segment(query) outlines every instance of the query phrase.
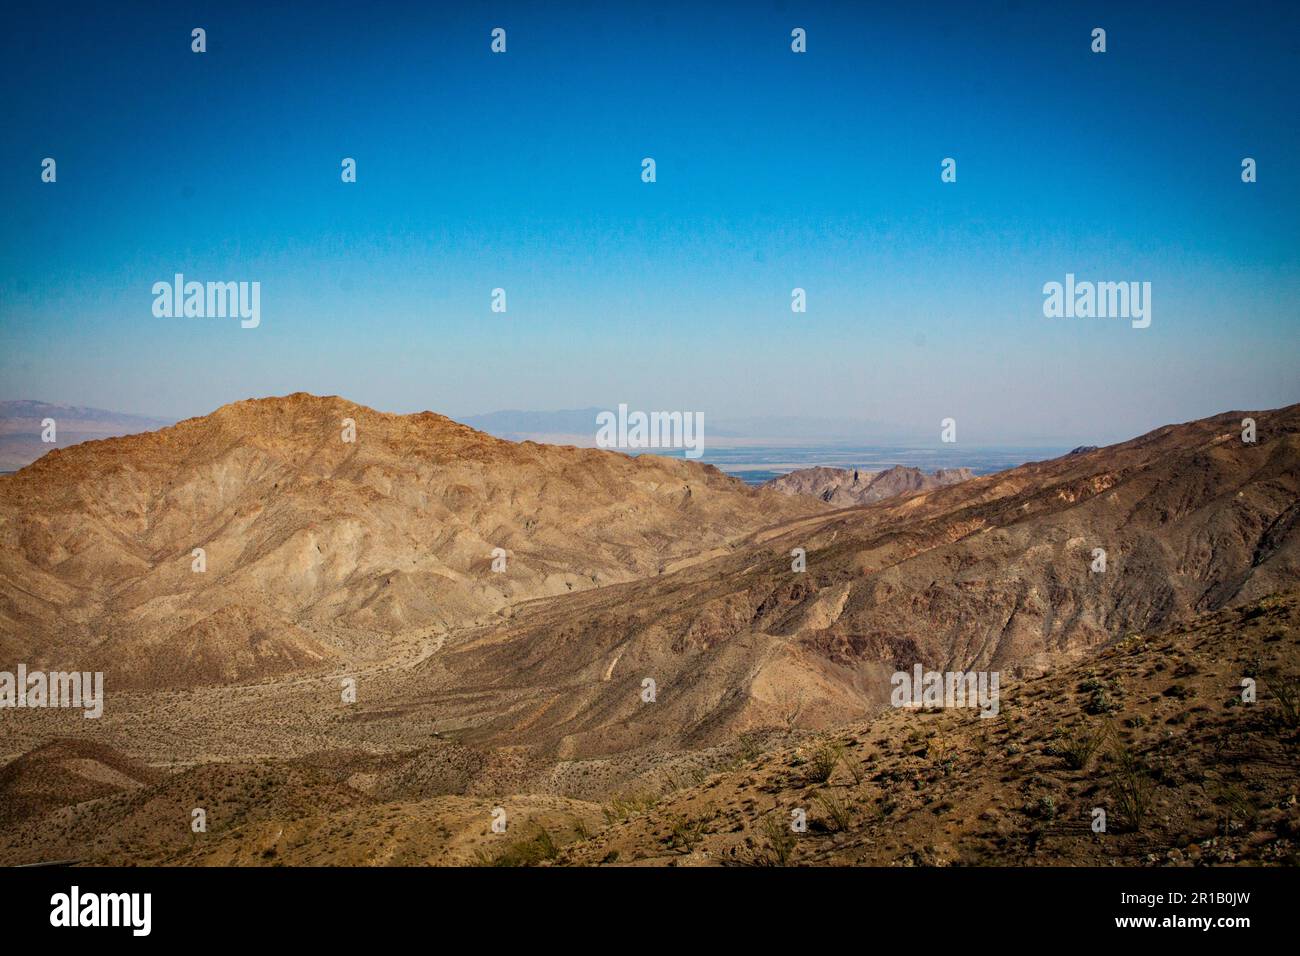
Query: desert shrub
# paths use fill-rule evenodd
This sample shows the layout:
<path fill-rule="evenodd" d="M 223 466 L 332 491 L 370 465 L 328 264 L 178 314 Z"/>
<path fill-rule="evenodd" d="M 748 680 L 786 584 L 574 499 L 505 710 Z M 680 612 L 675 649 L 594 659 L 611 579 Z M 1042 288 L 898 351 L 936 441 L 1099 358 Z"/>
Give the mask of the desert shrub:
<path fill-rule="evenodd" d="M 855 787 L 859 787 L 864 777 L 863 766 L 855 760 L 846 757 L 843 762 L 845 768 L 849 773 Z"/>
<path fill-rule="evenodd" d="M 825 783 L 830 779 L 838 765 L 844 756 L 844 746 L 839 741 L 828 739 L 823 741 L 814 748 L 808 762 L 808 775 L 812 783 Z"/>
<path fill-rule="evenodd" d="M 621 823 L 640 813 L 646 812 L 653 808 L 658 802 L 658 797 L 649 793 L 613 797 L 602 809 L 603 814 L 607 824 Z"/>
<path fill-rule="evenodd" d="M 1049 822 L 1055 819 L 1057 813 L 1057 809 L 1055 799 L 1050 795 L 1041 795 L 1032 808 L 1031 812 L 1033 816 Z"/>
<path fill-rule="evenodd" d="M 1259 811 L 1242 790 L 1232 784 L 1222 786 L 1215 802 L 1225 808 L 1225 817 L 1220 825 L 1223 833 L 1231 833 L 1243 828 L 1253 828 L 1258 821 Z"/>
<path fill-rule="evenodd" d="M 848 830 L 851 820 L 851 810 L 849 805 L 842 797 L 829 791 L 824 791 L 816 796 L 813 800 L 822 808 L 827 829 L 833 832 Z"/>
<path fill-rule="evenodd" d="M 536 832 L 529 836 L 510 844 L 498 854 L 493 855 L 481 850 L 475 855 L 480 864 L 498 867 L 517 867 L 534 866 L 544 861 L 553 860 L 558 856 L 559 850 L 548 831 L 539 825 Z"/>
<path fill-rule="evenodd" d="M 1084 706 L 1085 712 L 1093 716 L 1106 715 L 1113 713 L 1118 707 L 1104 687 L 1093 691 Z"/>
<path fill-rule="evenodd" d="M 791 830 L 787 817 L 778 808 L 765 816 L 760 825 L 760 831 L 765 844 L 752 855 L 751 862 L 758 866 L 787 866 L 792 856 L 798 836 Z"/>
<path fill-rule="evenodd" d="M 1117 699 L 1123 695 L 1117 679 L 1112 678 L 1109 682 L 1104 681 L 1095 674 L 1091 674 L 1079 684 L 1079 691 L 1089 695 L 1083 707 L 1084 711 L 1092 716 L 1109 715 L 1118 709 Z"/>
<path fill-rule="evenodd" d="M 1124 824 L 1130 830 L 1139 830 L 1150 809 L 1153 795 L 1153 784 L 1147 768 L 1140 758 L 1127 749 L 1120 749 L 1111 754 L 1113 762 L 1109 777 L 1109 791 Z"/>
<path fill-rule="evenodd" d="M 1095 752 L 1099 749 L 1105 738 L 1105 728 L 1090 729 L 1086 726 L 1081 726 L 1072 733 L 1067 734 L 1051 748 L 1052 752 L 1062 757 L 1068 767 L 1076 770 L 1085 769 Z"/>
<path fill-rule="evenodd" d="M 690 766 L 679 770 L 669 769 L 662 771 L 665 782 L 663 793 L 668 794 L 698 786 L 708 778 L 708 771 L 705 767 L 697 766 Z"/>
<path fill-rule="evenodd" d="M 690 853 L 698 843 L 704 834 L 705 822 L 703 818 L 691 818 L 679 816 L 674 816 L 670 822 L 669 846 L 685 853 Z"/>
<path fill-rule="evenodd" d="M 747 762 L 755 760 L 762 755 L 763 750 L 761 740 L 758 735 L 751 732 L 742 732 L 738 738 L 738 749 L 740 757 Z"/>
<path fill-rule="evenodd" d="M 927 740 L 926 757 L 938 766 L 945 775 L 949 774 L 955 765 L 955 759 L 956 747 L 946 739 L 936 735 Z"/>
<path fill-rule="evenodd" d="M 1277 674 L 1269 677 L 1266 681 L 1266 686 L 1277 704 L 1280 716 L 1284 725 L 1292 728 L 1300 726 L 1300 677 Z"/>

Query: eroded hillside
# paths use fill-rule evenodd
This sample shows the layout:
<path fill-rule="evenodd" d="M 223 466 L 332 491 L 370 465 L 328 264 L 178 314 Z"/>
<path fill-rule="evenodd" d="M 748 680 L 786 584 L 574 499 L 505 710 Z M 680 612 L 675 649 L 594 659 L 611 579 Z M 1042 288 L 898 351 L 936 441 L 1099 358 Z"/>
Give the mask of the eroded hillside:
<path fill-rule="evenodd" d="M 0 477 L 0 664 L 64 665 L 107 672 L 116 686 L 161 687 L 250 680 L 388 655 L 387 635 L 420 629 L 441 633 L 493 619 L 517 602 L 651 576 L 729 544 L 772 521 L 811 512 L 818 504 L 755 491 L 709 466 L 668 458 L 502 441 L 432 413 L 391 416 L 336 398 L 297 395 L 237 403 L 163 430 L 56 450 L 16 474 Z M 349 421 L 356 437 L 344 440 Z"/>

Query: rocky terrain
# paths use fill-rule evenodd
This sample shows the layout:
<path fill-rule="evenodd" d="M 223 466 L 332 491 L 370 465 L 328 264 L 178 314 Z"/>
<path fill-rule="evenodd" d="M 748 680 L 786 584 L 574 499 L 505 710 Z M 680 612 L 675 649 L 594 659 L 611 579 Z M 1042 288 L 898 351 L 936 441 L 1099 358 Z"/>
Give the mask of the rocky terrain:
<path fill-rule="evenodd" d="M 724 747 L 681 755 L 658 753 L 632 785 L 579 799 L 484 771 L 497 758 L 453 746 L 381 753 L 342 749 L 291 760 L 242 759 L 159 773 L 107 746 L 57 739 L 0 771 L 0 862 L 70 859 L 108 864 L 243 865 L 881 865 L 1175 865 L 1300 863 L 1300 813 L 1295 770 L 1300 753 L 1300 591 L 1232 609 L 1201 615 L 1162 634 L 1129 634 L 1088 660 L 1003 687 L 999 717 L 985 721 L 969 710 L 886 710 L 874 719 L 820 733 L 793 727 L 744 734 Z M 799 833 L 788 826 L 793 810 L 803 810 L 807 826 Z M 1242 680 L 1254 681 L 1259 696 L 1247 702 Z M 196 808 L 205 813 L 203 832 L 192 828 Z M 491 823 L 503 811 L 508 825 L 498 834 Z"/>
<path fill-rule="evenodd" d="M 422 629 L 438 633 L 498 618 L 522 601 L 652 576 L 721 551 L 767 522 L 814 512 L 817 504 L 753 490 L 707 465 L 661 458 L 502 441 L 431 413 L 389 416 L 340 399 L 302 395 L 241 402 L 163 430 L 53 451 L 16 474 L 0 477 L 0 661 L 51 667 L 74 659 L 81 669 L 103 670 L 116 685 L 155 688 L 258 679 L 348 659 L 389 656 L 388 635 Z M 195 548 L 203 549 L 203 571 L 196 570 Z M 343 439 L 348 422 L 354 423 L 355 441 Z"/>
<path fill-rule="evenodd" d="M 0 709 L 0 863 L 72 858 L 115 863 L 977 863 L 1182 862 L 1256 862 L 1288 862 L 1294 851 L 1295 730 L 1290 721 L 1300 563 L 1300 406 L 1171 425 L 1127 442 L 841 509 L 812 495 L 750 489 L 705 464 L 498 440 L 436 415 L 387 416 L 339 399 L 297 395 L 239 403 L 164 430 L 55 451 L 0 482 L 0 665 L 104 671 L 107 697 L 99 720 L 70 709 Z M 995 718 L 889 708 L 891 675 L 914 667 L 1001 673 L 1004 710 Z M 814 822 L 794 845 L 770 822 L 794 805 Z M 1081 815 L 1097 806 L 1119 822 L 1099 841 Z M 1148 797 L 1143 813 L 1122 806 L 1126 787 Z M 1258 420 L 1258 442 L 1240 440 L 1243 415 Z M 1241 700 L 1243 677 L 1259 681 L 1258 702 Z M 498 809 L 511 822 L 504 835 L 490 829 Z"/>
<path fill-rule="evenodd" d="M 973 710 L 891 710 L 876 719 L 739 762 L 679 791 L 656 796 L 642 810 L 556 855 L 565 864 L 768 865 L 1119 865 L 1269 864 L 1300 865 L 1300 709 L 1300 594 L 1293 592 L 1236 609 L 1204 615 L 1162 634 L 1130 633 L 1088 660 L 1004 688 L 999 718 L 984 720 Z M 793 810 L 804 809 L 808 827 L 798 834 L 788 825 Z M 1243 702 L 1243 679 L 1259 690 L 1255 702 Z"/>
<path fill-rule="evenodd" d="M 969 468 L 938 469 L 930 476 L 917 468 L 895 466 L 884 471 L 874 472 L 864 470 L 823 467 L 799 469 L 765 482 L 763 486 L 787 494 L 814 496 L 837 507 L 867 504 L 916 491 L 926 491 L 968 480 L 975 476 Z"/>
<path fill-rule="evenodd" d="M 988 669 L 1026 676 L 1089 653 L 1129 631 L 1159 629 L 1188 614 L 1257 599 L 1296 584 L 1300 557 L 1300 408 L 1268 415 L 1269 435 L 1254 445 L 1242 444 L 1230 416 L 1168 428 L 1106 450 L 1027 465 L 942 489 L 772 525 L 732 552 L 667 575 L 521 608 L 506 625 L 456 643 L 420 667 L 430 687 L 420 697 L 445 713 L 452 696 L 467 709 L 457 731 L 478 742 L 509 739 L 567 756 L 585 756 L 638 746 L 694 747 L 715 744 L 795 710 L 815 725 L 829 726 L 872 713 L 886 702 L 890 674 L 917 663 L 942 670 Z M 653 708 L 641 705 L 639 688 L 653 679 L 659 692 Z M 1098 548 L 1106 551 L 1104 570 L 1097 570 Z M 795 568 L 801 551 L 807 571 Z"/>

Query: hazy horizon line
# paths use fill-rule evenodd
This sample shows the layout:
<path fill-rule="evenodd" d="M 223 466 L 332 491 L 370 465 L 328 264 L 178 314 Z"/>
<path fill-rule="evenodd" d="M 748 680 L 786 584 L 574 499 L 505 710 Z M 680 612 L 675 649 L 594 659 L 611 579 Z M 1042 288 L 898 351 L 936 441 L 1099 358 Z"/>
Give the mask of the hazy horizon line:
<path fill-rule="evenodd" d="M 179 417 L 59 401 L 30 398 L 0 399 L 0 420 L 14 418 L 9 407 L 17 405 L 47 406 L 154 423 L 157 427 L 140 431 L 158 430 L 189 419 L 205 417 L 232 403 L 282 398 L 298 393 L 337 398 L 386 414 L 409 415 L 429 411 L 504 440 L 594 447 L 597 428 L 595 414 L 616 407 L 596 405 L 552 410 L 512 408 L 465 415 L 448 414 L 428 408 L 409 411 L 389 411 L 335 393 L 328 395 L 302 391 L 250 397 L 221 403 L 206 412 Z M 875 420 L 809 416 L 723 416 L 707 430 L 710 444 L 723 448 L 786 447 L 791 448 L 824 447 L 832 448 L 875 447 L 910 449 L 932 448 L 939 444 L 938 439 L 922 437 L 922 426 L 914 423 L 885 423 Z M 1269 412 L 1291 407 L 1285 404 L 1272 409 L 1224 409 L 1215 413 L 1161 422 L 1131 434 L 1009 436 L 1001 441 L 962 441 L 959 447 L 971 449 L 1068 449 L 1089 445 L 1104 446 L 1129 441 L 1163 427 L 1236 412 Z M 572 427 L 578 419 L 584 420 L 590 417 L 590 427 L 576 430 Z M 937 422 L 930 431 L 937 436 L 939 429 Z M 539 427 L 520 427 L 527 422 Z"/>

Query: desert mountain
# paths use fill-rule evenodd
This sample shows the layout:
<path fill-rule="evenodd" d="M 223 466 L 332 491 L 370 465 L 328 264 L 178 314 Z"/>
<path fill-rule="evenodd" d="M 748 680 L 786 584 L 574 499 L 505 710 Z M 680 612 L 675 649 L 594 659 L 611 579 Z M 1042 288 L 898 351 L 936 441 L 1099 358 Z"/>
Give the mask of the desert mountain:
<path fill-rule="evenodd" d="M 583 759 L 653 747 L 691 748 L 716 744 L 742 730 L 786 722 L 793 713 L 807 726 L 827 726 L 873 713 L 885 702 L 889 674 L 913 666 L 1034 673 L 1136 630 L 1166 626 L 1185 614 L 1252 600 L 1294 585 L 1300 572 L 1300 406 L 1258 413 L 1259 441 L 1240 440 L 1241 412 L 1162 429 L 1125 443 L 835 512 L 813 497 L 751 490 L 708 466 L 672 459 L 500 441 L 436 415 L 387 416 L 338 399 L 297 396 L 239 403 L 161 431 L 60 450 L 0 482 L 0 639 L 4 662 L 59 663 L 106 671 L 110 687 L 218 685 L 303 672 L 363 672 L 373 692 L 356 706 L 372 720 L 353 743 L 405 735 L 419 722 L 475 746 L 522 745 L 549 759 Z M 508 552 L 506 572 L 490 570 L 495 546 Z M 344 418 L 357 422 L 356 442 L 339 440 Z M 192 572 L 194 547 L 206 548 L 207 571 Z M 658 688 L 653 707 L 641 700 L 647 678 Z M 805 554 L 807 571 L 794 571 L 796 549 Z M 303 740 L 319 731 L 304 717 Z"/>
<path fill-rule="evenodd" d="M 814 512 L 819 504 L 752 489 L 707 465 L 659 457 L 501 441 L 435 414 L 387 415 L 340 399 L 298 395 L 240 402 L 162 430 L 55 450 L 13 475 L 0 476 L 0 663 L 59 664 L 106 672 L 117 686 L 176 686 L 258 679 L 336 661 L 388 656 L 394 632 L 444 633 L 465 625 L 490 621 L 522 601 L 653 576 L 727 548 L 767 523 Z M 493 572 L 494 555 L 504 555 L 504 572 Z M 355 424 L 355 441 L 344 440 L 349 421 Z"/>
<path fill-rule="evenodd" d="M 1261 425 L 1258 443 L 1241 441 L 1241 412 L 1162 429 L 1120 445 L 1024 466 L 936 490 L 775 524 L 733 551 L 674 573 L 530 605 L 503 626 L 464 637 L 421 665 L 412 707 L 443 716 L 467 741 L 526 743 L 572 760 L 645 747 L 690 748 L 719 743 L 745 730 L 786 722 L 793 713 L 806 726 L 831 726 L 875 712 L 887 702 L 890 674 L 918 663 L 936 670 L 994 670 L 1011 675 L 1038 673 L 1136 631 L 1164 628 L 1187 615 L 1262 598 L 1300 582 L 1300 406 L 1252 414 Z M 640 697 L 647 678 L 658 688 L 653 706 Z M 805 552 L 807 571 L 794 571 L 795 549 Z"/>
<path fill-rule="evenodd" d="M 1171 849 L 1145 835 L 1099 846 L 1079 830 L 1078 812 L 1140 758 L 1167 835 L 1194 832 L 1206 859 L 1276 861 L 1295 837 L 1283 790 L 1294 763 L 1294 731 L 1275 732 L 1293 666 L 1300 559 L 1300 405 L 1168 426 L 1128 442 L 838 510 L 813 497 L 754 490 L 694 462 L 503 442 L 435 415 L 388 416 L 336 399 L 301 395 L 236 404 L 161 431 L 60 449 L 0 482 L 0 671 L 18 663 L 106 670 L 104 716 L 88 721 L 75 709 L 4 710 L 4 792 L 20 811 L 0 824 L 0 860 L 466 863 L 485 854 L 509 860 L 752 862 L 966 862 L 1004 851 L 1012 858 L 1099 862 Z M 887 709 L 890 674 L 917 664 L 936 670 L 998 670 L 1008 688 L 1008 710 L 992 722 L 966 712 L 921 716 Z M 772 804 L 815 800 L 819 841 L 783 848 L 767 830 Z M 1213 753 L 1239 770 L 1208 800 L 1248 819 L 1217 821 L 1195 788 Z M 1061 754 L 1105 731 L 1094 777 L 1064 774 Z M 1226 714 L 1241 677 L 1266 678 L 1268 710 Z M 808 789 L 806 765 L 823 764 L 824 744 L 837 754 L 828 792 Z M 505 842 L 489 830 L 498 805 L 517 823 Z M 210 810 L 209 838 L 189 829 L 192 807 Z M 1241 441 L 1244 415 L 1257 419 L 1258 441 Z M 207 549 L 207 571 L 191 571 L 193 547 Z M 490 570 L 495 546 L 508 550 L 507 571 Z M 340 699 L 340 676 L 356 682 L 356 701 Z M 356 442 L 339 440 L 345 417 L 356 422 Z M 1044 824 L 1026 843 L 1022 815 Z M 1244 778 L 1265 788 L 1242 797 Z"/>
<path fill-rule="evenodd" d="M 975 476 L 969 468 L 939 469 L 929 476 L 918 468 L 895 466 L 889 469 L 878 472 L 826 467 L 799 469 L 764 483 L 765 487 L 787 494 L 811 495 L 838 507 L 872 503 L 887 498 L 918 491 L 925 491 L 968 480 Z"/>

